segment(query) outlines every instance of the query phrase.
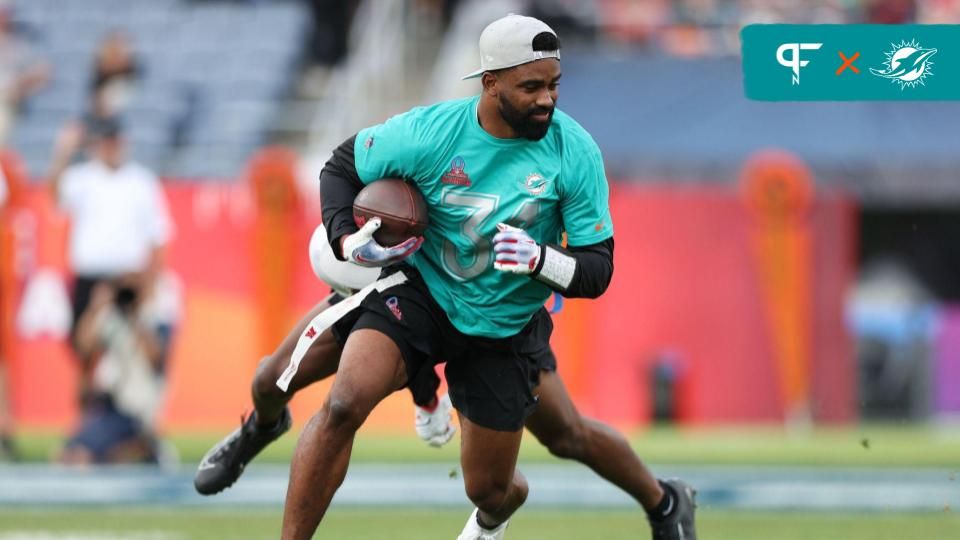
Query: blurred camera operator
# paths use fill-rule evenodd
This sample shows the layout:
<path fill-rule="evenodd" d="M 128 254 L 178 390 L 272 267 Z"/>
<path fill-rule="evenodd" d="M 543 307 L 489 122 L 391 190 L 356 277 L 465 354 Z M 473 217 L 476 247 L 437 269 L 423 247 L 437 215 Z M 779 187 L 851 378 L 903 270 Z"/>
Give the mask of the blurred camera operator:
<path fill-rule="evenodd" d="M 154 427 L 157 414 L 163 398 L 165 383 L 165 363 L 173 322 L 161 296 L 170 294 L 169 288 L 148 283 L 148 273 L 126 273 L 115 280 L 98 282 L 92 290 L 89 306 L 76 323 L 74 342 L 78 353 L 89 360 L 91 377 L 79 430 L 67 443 L 60 457 L 61 462 L 72 464 L 137 462 L 159 462 L 159 449 Z"/>

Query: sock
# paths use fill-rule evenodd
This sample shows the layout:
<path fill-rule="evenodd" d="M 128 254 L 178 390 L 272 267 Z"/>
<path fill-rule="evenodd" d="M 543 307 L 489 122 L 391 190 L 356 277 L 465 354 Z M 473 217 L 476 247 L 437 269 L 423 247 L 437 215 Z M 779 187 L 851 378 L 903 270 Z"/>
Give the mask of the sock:
<path fill-rule="evenodd" d="M 259 416 L 255 410 L 252 414 L 254 415 L 254 424 L 256 431 L 265 433 L 269 433 L 274 431 L 278 429 L 284 419 L 285 412 L 282 411 L 275 421 L 274 421 L 268 425 L 261 425 L 259 422 Z"/>
<path fill-rule="evenodd" d="M 436 395 L 435 395 L 428 405 L 419 405 L 421 409 L 422 409 L 429 413 L 433 413 L 439 405 L 439 400 Z"/>
<path fill-rule="evenodd" d="M 649 518 L 653 521 L 661 521 L 670 516 L 670 515 L 676 507 L 676 495 L 673 490 L 669 485 L 659 482 L 664 492 L 664 496 L 655 508 L 647 512 Z"/>
<path fill-rule="evenodd" d="M 491 531 L 495 529 L 502 524 L 491 525 L 493 526 L 487 524 L 483 522 L 480 516 L 479 510 L 476 515 L 476 521 L 479 526 L 484 530 Z"/>

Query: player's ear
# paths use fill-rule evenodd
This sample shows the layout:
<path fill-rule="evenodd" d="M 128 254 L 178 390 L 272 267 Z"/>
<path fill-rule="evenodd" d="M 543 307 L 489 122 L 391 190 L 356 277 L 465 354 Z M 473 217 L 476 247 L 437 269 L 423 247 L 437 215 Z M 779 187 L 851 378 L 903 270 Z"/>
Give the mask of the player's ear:
<path fill-rule="evenodd" d="M 481 77 L 481 81 L 484 93 L 491 95 L 493 97 L 498 97 L 499 92 L 497 75 L 491 72 L 484 72 Z"/>

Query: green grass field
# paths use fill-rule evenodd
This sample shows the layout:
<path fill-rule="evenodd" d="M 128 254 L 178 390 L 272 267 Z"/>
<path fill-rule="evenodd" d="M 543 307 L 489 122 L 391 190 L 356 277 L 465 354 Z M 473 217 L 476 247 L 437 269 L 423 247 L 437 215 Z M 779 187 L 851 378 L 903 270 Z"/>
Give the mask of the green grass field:
<path fill-rule="evenodd" d="M 865 467 L 893 466 L 914 467 L 960 467 L 960 428 L 939 428 L 928 426 L 866 425 L 840 428 L 817 428 L 810 431 L 790 431 L 780 427 L 735 427 L 700 429 L 676 429 L 658 428 L 632 434 L 631 442 L 643 459 L 655 464 L 736 464 L 827 465 Z M 378 435 L 361 432 L 354 447 L 353 459 L 358 462 L 415 463 L 439 461 L 457 463 L 459 446 L 454 442 L 439 450 L 426 447 L 414 434 L 412 424 L 408 434 Z M 61 436 L 39 432 L 25 432 L 18 441 L 27 461 L 46 461 L 62 440 Z M 196 463 L 211 445 L 227 432 L 214 434 L 196 435 L 174 434 L 171 438 L 184 463 Z M 262 463 L 285 463 L 289 461 L 297 436 L 296 429 L 265 450 L 257 460 Z M 525 434 L 520 462 L 545 462 L 553 459 L 530 434 Z"/>
<path fill-rule="evenodd" d="M 806 432 L 787 431 L 782 428 L 650 429 L 630 437 L 639 454 L 655 467 L 672 464 L 841 466 L 848 467 L 937 467 L 960 473 L 960 430 L 918 426 L 866 425 L 849 428 L 819 428 Z M 66 537 L 72 540 L 265 539 L 278 537 L 281 512 L 278 500 L 275 508 L 169 508 L 0 508 L 0 540 L 41 540 Z M 921 513 L 774 512 L 723 511 L 706 506 L 699 513 L 698 526 L 701 540 L 955 540 L 960 537 L 960 510 L 946 508 L 941 511 Z M 464 510 L 434 509 L 405 510 L 334 507 L 316 537 L 320 538 L 360 540 L 453 539 L 460 530 L 469 510 L 465 502 Z M 524 509 L 514 518 L 508 537 L 512 540 L 625 540 L 648 539 L 648 530 L 639 511 L 605 510 L 600 511 Z M 354 448 L 354 462 L 410 463 L 439 462 L 455 468 L 459 458 L 456 442 L 440 450 L 426 448 L 414 435 L 410 433 L 388 436 L 361 433 Z M 29 462 L 44 462 L 61 441 L 58 436 L 35 432 L 22 435 L 18 441 Z M 171 437 L 185 466 L 198 462 L 202 455 L 221 435 L 180 435 Z M 288 463 L 297 437 L 292 433 L 266 450 L 257 462 Z M 520 464 L 555 460 L 528 435 L 521 452 Z"/>
<path fill-rule="evenodd" d="M 279 536 L 280 511 L 234 510 L 188 510 L 152 509 L 12 511 L 0 509 L 0 540 L 61 538 L 69 534 L 71 539 L 127 539 L 131 540 L 192 539 L 269 539 Z M 704 510 L 698 520 L 698 533 L 701 540 L 955 540 L 960 529 L 960 515 L 947 512 L 920 514 L 751 513 L 745 512 L 715 512 Z M 453 539 L 460 530 L 468 513 L 448 510 L 414 511 L 333 508 L 315 538 L 362 540 L 398 540 Z M 647 526 L 638 512 L 612 511 L 595 512 L 523 510 L 513 519 L 507 537 L 513 540 L 634 540 L 648 538 Z"/>

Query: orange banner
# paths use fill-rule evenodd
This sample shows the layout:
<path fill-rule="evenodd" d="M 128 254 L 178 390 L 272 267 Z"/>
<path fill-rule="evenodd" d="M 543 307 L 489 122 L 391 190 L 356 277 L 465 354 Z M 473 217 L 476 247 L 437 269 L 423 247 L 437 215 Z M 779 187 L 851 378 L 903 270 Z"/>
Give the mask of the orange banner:
<path fill-rule="evenodd" d="M 786 152 L 769 150 L 757 154 L 746 163 L 741 180 L 744 196 L 752 218 L 751 238 L 763 295 L 763 300 L 779 375 L 779 386 L 787 419 L 800 422 L 810 421 L 811 315 L 812 269 L 810 215 L 813 199 L 813 187 L 808 169 L 796 158 Z"/>
<path fill-rule="evenodd" d="M 785 400 L 809 399 L 815 420 L 849 421 L 853 416 L 852 348 L 843 324 L 843 292 L 852 277 L 855 208 L 845 196 L 813 196 L 806 219 L 812 231 L 802 235 L 781 231 L 770 241 L 760 233 L 756 214 L 735 190 L 724 187 L 641 186 L 613 184 L 610 201 L 617 233 L 614 280 L 608 292 L 597 301 L 569 301 L 557 317 L 553 343 L 564 379 L 584 413 L 626 426 L 648 422 L 652 411 L 652 368 L 668 359 L 677 369 L 673 390 L 680 420 L 697 423 L 779 421 L 789 414 Z M 277 208 L 296 210 L 261 216 L 266 194 L 257 195 L 249 183 L 177 183 L 164 186 L 177 232 L 167 260 L 184 285 L 183 314 L 176 332 L 162 425 L 169 429 L 224 429 L 234 425 L 250 405 L 250 382 L 258 360 L 301 314 L 326 295 L 328 288 L 313 277 L 307 257 L 308 238 L 319 219 L 317 209 L 295 203 L 284 187 Z M 14 411 L 21 425 L 68 428 L 75 419 L 74 364 L 61 337 L 47 330 L 27 335 L 19 323 L 10 360 Z M 29 189 L 19 218 L 4 217 L 15 269 L 6 286 L 21 294 L 44 266 L 57 270 L 45 279 L 55 279 L 64 270 L 65 223 L 43 189 Z M 410 432 L 412 412 L 408 393 L 398 392 L 377 409 L 368 421 L 368 429 Z M 293 400 L 295 419 L 302 424 L 319 407 L 328 386 L 319 385 Z M 29 307 L 19 301 L 11 304 L 9 317 L 22 321 Z M 58 326 L 40 317 L 40 329 Z M 285 259 L 265 268 L 262 262 Z"/>

